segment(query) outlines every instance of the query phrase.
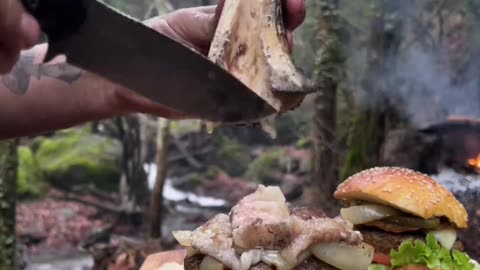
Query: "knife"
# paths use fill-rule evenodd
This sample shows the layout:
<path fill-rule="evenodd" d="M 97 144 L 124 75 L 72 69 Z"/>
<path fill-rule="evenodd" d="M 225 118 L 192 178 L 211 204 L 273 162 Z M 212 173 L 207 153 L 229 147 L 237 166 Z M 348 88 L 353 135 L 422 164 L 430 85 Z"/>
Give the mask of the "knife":
<path fill-rule="evenodd" d="M 276 112 L 273 108 L 239 80 L 230 73 L 204 56 L 197 53 L 180 43 L 111 7 L 96 0 L 22 0 L 25 9 L 37 19 L 43 32 L 47 36 L 49 45 L 45 61 L 48 61 L 58 55 L 65 55 L 68 63 L 98 75 L 138 93 L 162 105 L 200 119 L 217 122 L 239 124 L 251 123 Z"/>

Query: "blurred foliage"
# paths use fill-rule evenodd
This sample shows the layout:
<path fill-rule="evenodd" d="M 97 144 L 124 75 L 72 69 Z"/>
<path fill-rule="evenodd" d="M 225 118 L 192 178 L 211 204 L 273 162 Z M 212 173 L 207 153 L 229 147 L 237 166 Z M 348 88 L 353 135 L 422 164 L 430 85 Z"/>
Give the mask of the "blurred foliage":
<path fill-rule="evenodd" d="M 268 185 L 268 183 L 274 183 L 278 182 L 277 176 L 275 172 L 282 169 L 284 166 L 283 158 L 285 158 L 285 149 L 281 148 L 272 148 L 263 153 L 252 162 L 249 167 L 245 175 L 245 178 L 255 182 L 262 183 Z"/>
<path fill-rule="evenodd" d="M 217 147 L 218 147 L 218 159 L 218 167 L 220 168 L 232 176 L 235 177 L 239 176 L 243 174 L 247 168 L 251 160 L 250 149 L 244 145 L 233 139 L 225 136 L 221 136 L 220 143 Z"/>
<path fill-rule="evenodd" d="M 19 160 L 17 176 L 17 193 L 21 198 L 30 197 L 35 197 L 43 195 L 46 190 L 47 186 L 43 172 L 40 168 L 35 156 L 30 147 L 26 146 L 21 146 L 17 148 L 18 154 L 18 158 Z"/>

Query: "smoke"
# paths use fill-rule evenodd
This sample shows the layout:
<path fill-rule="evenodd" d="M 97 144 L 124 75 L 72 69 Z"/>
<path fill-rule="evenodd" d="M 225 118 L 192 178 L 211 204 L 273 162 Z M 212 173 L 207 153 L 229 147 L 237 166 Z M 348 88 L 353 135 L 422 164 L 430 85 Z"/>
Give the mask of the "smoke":
<path fill-rule="evenodd" d="M 480 33 L 478 25 L 468 28 L 466 21 L 475 24 L 474 18 L 466 16 L 464 20 L 454 17 L 456 13 L 452 12 L 449 16 L 445 16 L 441 26 L 443 33 L 441 42 L 437 40 L 440 35 L 433 30 L 427 34 L 424 29 L 418 29 L 419 10 L 424 10 L 426 1 L 394 1 L 390 8 L 394 12 L 387 12 L 388 16 L 382 24 L 386 32 L 386 42 L 397 44 L 399 48 L 381 48 L 392 53 L 383 56 L 384 65 L 380 70 L 372 63 L 368 52 L 374 43 L 364 40 L 353 42 L 346 47 L 346 53 L 349 60 L 347 67 L 349 88 L 355 99 L 356 103 L 368 107 L 374 107 L 381 110 L 387 104 L 394 107 L 411 125 L 417 128 L 423 128 L 444 121 L 449 117 L 456 116 L 480 118 L 480 62 L 474 51 L 474 37 Z M 364 31 L 369 32 L 376 28 L 364 23 Z M 413 46 L 404 46 L 411 41 L 413 36 Z M 430 13 L 426 18 L 435 18 Z M 436 10 L 434 5 L 431 10 Z M 462 58 L 464 51 L 466 56 Z M 448 7 L 454 9 L 459 7 Z"/>
<path fill-rule="evenodd" d="M 477 65 L 469 65 L 463 77 L 459 79 L 462 81 L 456 82 L 450 65 L 440 64 L 438 60 L 441 56 L 437 54 L 415 47 L 400 56 L 402 58 L 396 60 L 396 68 L 387 77 L 392 81 L 397 82 L 390 91 L 386 91 L 388 100 L 409 120 L 412 125 L 420 128 L 443 121 L 450 116 L 480 117 L 480 76 L 476 75 Z"/>

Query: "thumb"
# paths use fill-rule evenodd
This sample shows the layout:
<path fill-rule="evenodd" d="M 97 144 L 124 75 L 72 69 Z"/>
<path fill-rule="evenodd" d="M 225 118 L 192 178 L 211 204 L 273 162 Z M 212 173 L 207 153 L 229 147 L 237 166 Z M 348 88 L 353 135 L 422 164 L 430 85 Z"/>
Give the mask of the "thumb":
<path fill-rule="evenodd" d="M 215 11 L 215 24 L 217 24 L 219 20 L 224 7 L 225 1 L 226 0 L 219 0 L 218 4 Z"/>
<path fill-rule="evenodd" d="M 179 37 L 192 45 L 196 49 L 203 52 L 208 49 L 215 33 L 216 24 L 215 15 L 216 6 L 205 6 L 207 7 L 188 8 L 179 10 L 168 15 L 164 18 L 166 22 Z"/>

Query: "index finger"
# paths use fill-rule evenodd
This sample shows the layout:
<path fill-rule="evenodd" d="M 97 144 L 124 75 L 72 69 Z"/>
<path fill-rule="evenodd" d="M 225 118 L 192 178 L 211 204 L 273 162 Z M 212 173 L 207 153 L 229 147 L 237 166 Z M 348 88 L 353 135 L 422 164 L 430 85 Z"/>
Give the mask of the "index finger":
<path fill-rule="evenodd" d="M 0 0 L 0 29 L 1 37 L 0 42 L 4 48 L 13 51 L 19 50 L 21 40 L 18 32 L 20 28 L 21 18 L 23 12 L 21 4 L 15 0 Z"/>
<path fill-rule="evenodd" d="M 283 0 L 283 4 L 284 10 L 283 9 L 285 20 L 285 25 L 288 30 L 292 31 L 298 27 L 302 24 L 306 16 L 306 13 L 305 0 Z"/>

